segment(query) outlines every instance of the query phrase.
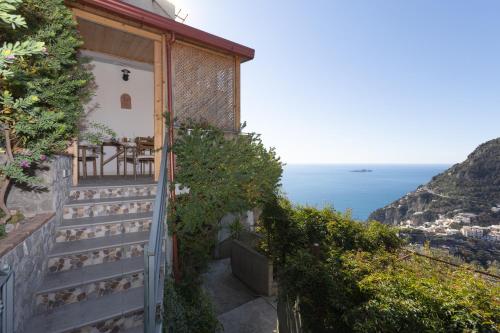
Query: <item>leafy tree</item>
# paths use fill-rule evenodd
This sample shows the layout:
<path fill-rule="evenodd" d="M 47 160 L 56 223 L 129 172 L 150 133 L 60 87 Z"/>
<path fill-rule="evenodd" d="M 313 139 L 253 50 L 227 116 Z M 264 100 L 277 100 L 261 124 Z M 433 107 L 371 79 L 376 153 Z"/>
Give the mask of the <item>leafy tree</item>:
<path fill-rule="evenodd" d="M 27 57 L 36 54 L 40 54 L 45 50 L 43 42 L 37 42 L 29 39 L 21 42 L 20 41 L 10 42 L 5 41 L 0 50 L 0 81 L 1 85 L 0 104 L 2 107 L 2 111 L 0 115 L 2 133 L 4 136 L 3 144 L 5 145 L 6 161 L 2 174 L 0 192 L 0 206 L 7 218 L 11 217 L 5 203 L 5 195 L 11 178 L 16 176 L 20 178 L 24 176 L 18 168 L 13 167 L 15 160 L 11 139 L 12 127 L 18 114 L 23 112 L 39 100 L 36 95 L 27 96 L 23 95 L 14 97 L 7 87 L 8 83 L 16 80 L 15 73 L 11 68 L 14 62 L 20 57 Z M 0 18 L 4 26 L 9 26 L 12 30 L 20 27 L 26 28 L 26 22 L 23 16 L 14 13 L 20 4 L 22 0 L 0 0 Z"/>
<path fill-rule="evenodd" d="M 63 0 L 0 0 L 0 17 L 5 23 L 0 29 L 0 39 L 6 41 L 1 49 L 0 104 L 0 116 L 3 134 L 3 143 L 7 158 L 0 167 L 1 180 L 0 197 L 0 207 L 6 215 L 4 222 L 11 216 L 5 204 L 7 189 L 12 181 L 29 184 L 36 184 L 38 180 L 32 176 L 31 170 L 44 161 L 52 154 L 64 151 L 67 147 L 69 140 L 76 136 L 79 121 L 83 112 L 83 103 L 90 96 L 92 76 L 82 61 L 77 56 L 77 51 L 82 42 L 76 29 L 76 25 L 71 12 L 65 5 Z"/>
<path fill-rule="evenodd" d="M 0 3 L 0 20 L 5 24 L 9 24 L 14 29 L 21 26 L 25 28 L 26 24 L 25 19 L 19 15 L 14 13 L 18 6 L 23 0 L 2 0 Z"/>
<path fill-rule="evenodd" d="M 181 281 L 173 286 L 167 286 L 174 294 L 177 300 L 175 303 L 167 302 L 166 310 L 167 322 L 173 323 L 175 332 L 214 332 L 218 326 L 211 304 L 201 288 L 201 274 L 207 269 L 215 243 L 220 220 L 228 213 L 238 214 L 262 205 L 277 191 L 282 171 L 282 165 L 274 150 L 265 148 L 259 136 L 254 134 L 240 135 L 229 138 L 221 131 L 215 128 L 198 124 L 188 124 L 179 130 L 173 149 L 176 156 L 176 183 L 180 185 L 183 193 L 170 205 L 171 209 L 169 230 L 177 234 L 180 263 Z"/>
<path fill-rule="evenodd" d="M 500 306 L 498 299 L 500 288 L 497 281 L 492 281 L 482 278 L 464 266 L 458 268 L 420 257 L 408 255 L 395 229 L 376 222 L 364 223 L 353 221 L 349 214 L 342 214 L 330 208 L 320 209 L 308 207 L 294 207 L 283 198 L 277 198 L 265 205 L 262 216 L 263 231 L 267 233 L 266 242 L 263 247 L 274 260 L 278 276 L 280 295 L 298 301 L 304 332 L 495 332 L 499 331 Z"/>
<path fill-rule="evenodd" d="M 223 132 L 213 127 L 196 124 L 190 124 L 180 129 L 173 148 L 176 158 L 176 182 L 186 192 L 179 196 L 173 206 L 175 214 L 170 220 L 178 222 L 171 225 L 171 230 L 176 232 L 179 242 L 179 257 L 182 258 L 181 268 L 184 279 L 190 279 L 195 283 L 208 264 L 211 254 L 210 250 L 214 245 L 220 220 L 228 213 L 238 214 L 262 205 L 277 191 L 282 171 L 282 166 L 273 149 L 267 150 L 257 134 L 238 135 L 232 138 L 226 138 Z"/>

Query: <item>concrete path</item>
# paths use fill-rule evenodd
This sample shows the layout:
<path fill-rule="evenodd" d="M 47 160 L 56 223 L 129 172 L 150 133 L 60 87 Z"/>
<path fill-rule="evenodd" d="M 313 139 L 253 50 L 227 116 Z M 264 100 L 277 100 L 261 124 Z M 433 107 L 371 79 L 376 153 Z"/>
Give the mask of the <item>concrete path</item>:
<path fill-rule="evenodd" d="M 262 296 L 252 301 L 244 304 L 237 308 L 236 308 L 217 317 L 224 328 L 224 333 L 271 333 L 276 332 L 276 326 L 277 322 L 276 309 L 266 300 Z"/>
<path fill-rule="evenodd" d="M 209 272 L 204 275 L 204 288 L 213 301 L 218 318 L 224 328 L 224 333 L 271 333 L 276 332 L 276 326 L 277 320 L 276 307 L 272 298 L 257 296 L 233 275 L 231 271 L 230 259 L 216 260 L 211 264 Z"/>

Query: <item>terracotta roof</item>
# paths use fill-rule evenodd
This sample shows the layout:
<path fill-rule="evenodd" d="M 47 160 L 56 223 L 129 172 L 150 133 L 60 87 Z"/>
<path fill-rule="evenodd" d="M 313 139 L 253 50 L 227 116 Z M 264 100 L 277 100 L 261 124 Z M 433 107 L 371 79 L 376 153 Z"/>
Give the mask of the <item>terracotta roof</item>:
<path fill-rule="evenodd" d="M 146 25 L 151 26 L 164 31 L 173 32 L 177 35 L 204 45 L 240 56 L 242 62 L 250 60 L 254 58 L 254 49 L 245 46 L 206 32 L 154 13 L 149 12 L 137 7 L 118 0 L 79 0 L 80 3 L 91 6 L 95 8 L 114 13 L 128 19 L 141 22 Z"/>

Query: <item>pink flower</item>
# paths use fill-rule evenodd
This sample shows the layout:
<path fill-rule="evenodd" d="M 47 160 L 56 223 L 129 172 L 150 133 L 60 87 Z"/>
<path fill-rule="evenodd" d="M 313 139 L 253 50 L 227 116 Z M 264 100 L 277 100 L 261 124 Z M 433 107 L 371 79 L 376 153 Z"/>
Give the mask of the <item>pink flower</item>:
<path fill-rule="evenodd" d="M 22 160 L 20 163 L 20 166 L 24 169 L 29 168 L 30 166 L 30 162 L 26 160 Z"/>
<path fill-rule="evenodd" d="M 14 54 L 10 54 L 6 56 L 5 59 L 10 60 L 14 60 L 15 59 L 15 55 Z"/>
<path fill-rule="evenodd" d="M 40 161 L 45 161 L 47 158 L 47 156 L 43 154 L 41 155 L 40 156 Z"/>

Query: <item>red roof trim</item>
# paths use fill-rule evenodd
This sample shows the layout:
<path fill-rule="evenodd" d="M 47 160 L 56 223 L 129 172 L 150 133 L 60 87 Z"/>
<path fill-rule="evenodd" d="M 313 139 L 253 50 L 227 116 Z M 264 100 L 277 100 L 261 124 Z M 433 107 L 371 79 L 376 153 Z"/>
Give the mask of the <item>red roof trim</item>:
<path fill-rule="evenodd" d="M 167 31 L 174 32 L 178 35 L 225 51 L 242 57 L 242 61 L 250 60 L 254 58 L 255 51 L 253 49 L 206 32 L 147 11 L 129 4 L 116 0 L 80 0 L 81 3 L 111 12 L 115 13 L 125 18 L 135 20 L 162 30 Z"/>

